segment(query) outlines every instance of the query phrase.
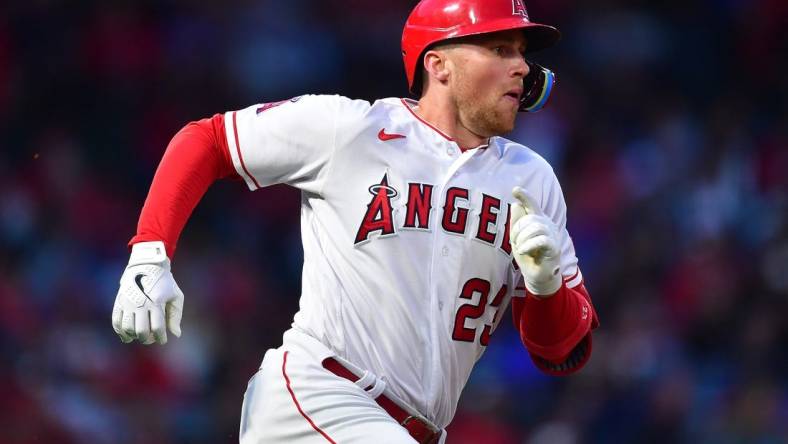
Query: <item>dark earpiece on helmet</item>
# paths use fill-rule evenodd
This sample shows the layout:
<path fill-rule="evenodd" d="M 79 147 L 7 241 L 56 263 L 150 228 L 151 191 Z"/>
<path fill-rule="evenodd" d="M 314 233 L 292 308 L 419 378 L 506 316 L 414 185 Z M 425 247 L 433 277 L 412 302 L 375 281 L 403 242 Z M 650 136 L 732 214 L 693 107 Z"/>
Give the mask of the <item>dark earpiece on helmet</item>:
<path fill-rule="evenodd" d="M 526 61 L 530 70 L 528 75 L 523 79 L 524 91 L 520 101 L 519 112 L 535 112 L 544 107 L 552 91 L 555 81 L 555 76 L 552 71 L 536 63 L 530 61 Z"/>

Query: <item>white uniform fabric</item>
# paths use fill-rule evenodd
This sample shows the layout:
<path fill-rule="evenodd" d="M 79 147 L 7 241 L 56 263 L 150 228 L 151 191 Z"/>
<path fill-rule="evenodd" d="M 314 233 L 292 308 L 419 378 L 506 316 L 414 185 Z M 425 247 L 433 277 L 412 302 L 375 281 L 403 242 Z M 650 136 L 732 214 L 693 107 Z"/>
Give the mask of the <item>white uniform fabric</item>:
<path fill-rule="evenodd" d="M 321 366 L 322 360 L 334 354 L 316 339 L 294 329 L 285 333 L 284 343 L 280 348 L 267 350 L 259 371 L 250 379 L 242 407 L 239 444 L 287 443 L 292 444 L 329 443 L 348 444 L 366 444 L 372 442 L 383 444 L 412 444 L 417 442 L 392 418 L 357 384 L 333 374 Z M 440 441 L 445 442 L 445 432 Z"/>
<path fill-rule="evenodd" d="M 513 264 L 504 235 L 512 189 L 517 184 L 534 198 L 559 229 L 562 250 L 561 267 L 569 288 L 582 282 L 571 238 L 566 230 L 566 206 L 557 178 L 548 163 L 530 149 L 501 137 L 490 138 L 489 145 L 461 152 L 456 143 L 417 117 L 412 108 L 417 103 L 393 97 L 372 103 L 335 96 L 308 95 L 275 104 L 261 104 L 225 114 L 227 140 L 235 167 L 251 189 L 284 182 L 302 190 L 301 223 L 304 258 L 300 307 L 292 326 L 316 339 L 339 356 L 386 379 L 392 391 L 441 428 L 449 424 L 470 373 L 513 296 L 523 296 L 522 276 Z"/>

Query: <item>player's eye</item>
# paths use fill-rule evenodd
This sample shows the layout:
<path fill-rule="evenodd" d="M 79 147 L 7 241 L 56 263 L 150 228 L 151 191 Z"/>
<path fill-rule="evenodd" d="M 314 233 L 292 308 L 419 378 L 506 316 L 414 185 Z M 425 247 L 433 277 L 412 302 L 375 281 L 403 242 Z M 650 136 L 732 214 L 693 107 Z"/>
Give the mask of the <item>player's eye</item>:
<path fill-rule="evenodd" d="M 525 49 L 520 49 L 505 45 L 497 45 L 492 48 L 492 51 L 497 55 L 501 57 L 512 57 L 517 56 L 523 58 L 525 57 Z"/>

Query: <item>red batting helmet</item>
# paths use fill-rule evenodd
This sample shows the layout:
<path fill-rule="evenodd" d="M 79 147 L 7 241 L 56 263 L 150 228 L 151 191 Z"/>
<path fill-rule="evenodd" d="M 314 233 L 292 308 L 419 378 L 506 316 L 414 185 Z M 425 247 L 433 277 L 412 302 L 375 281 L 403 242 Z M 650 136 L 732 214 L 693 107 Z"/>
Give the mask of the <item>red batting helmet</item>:
<path fill-rule="evenodd" d="M 403 31 L 402 40 L 402 51 L 410 92 L 419 93 L 421 87 L 418 69 L 423 55 L 430 45 L 452 38 L 515 29 L 521 29 L 525 32 L 527 40 L 527 52 L 533 52 L 554 45 L 560 37 L 559 31 L 551 26 L 531 22 L 524 4 L 523 0 L 422 0 L 415 7 L 408 18 Z"/>

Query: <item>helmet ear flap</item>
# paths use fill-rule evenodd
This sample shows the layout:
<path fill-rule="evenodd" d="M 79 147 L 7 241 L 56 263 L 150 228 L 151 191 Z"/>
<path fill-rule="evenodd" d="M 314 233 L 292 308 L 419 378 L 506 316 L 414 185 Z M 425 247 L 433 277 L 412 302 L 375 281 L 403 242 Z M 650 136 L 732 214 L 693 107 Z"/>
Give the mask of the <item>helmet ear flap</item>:
<path fill-rule="evenodd" d="M 523 80 L 524 91 L 520 101 L 520 106 L 518 110 L 521 112 L 535 112 L 544 107 L 552 91 L 556 79 L 554 73 L 550 70 L 534 62 L 526 61 L 529 67 L 529 73 Z"/>

